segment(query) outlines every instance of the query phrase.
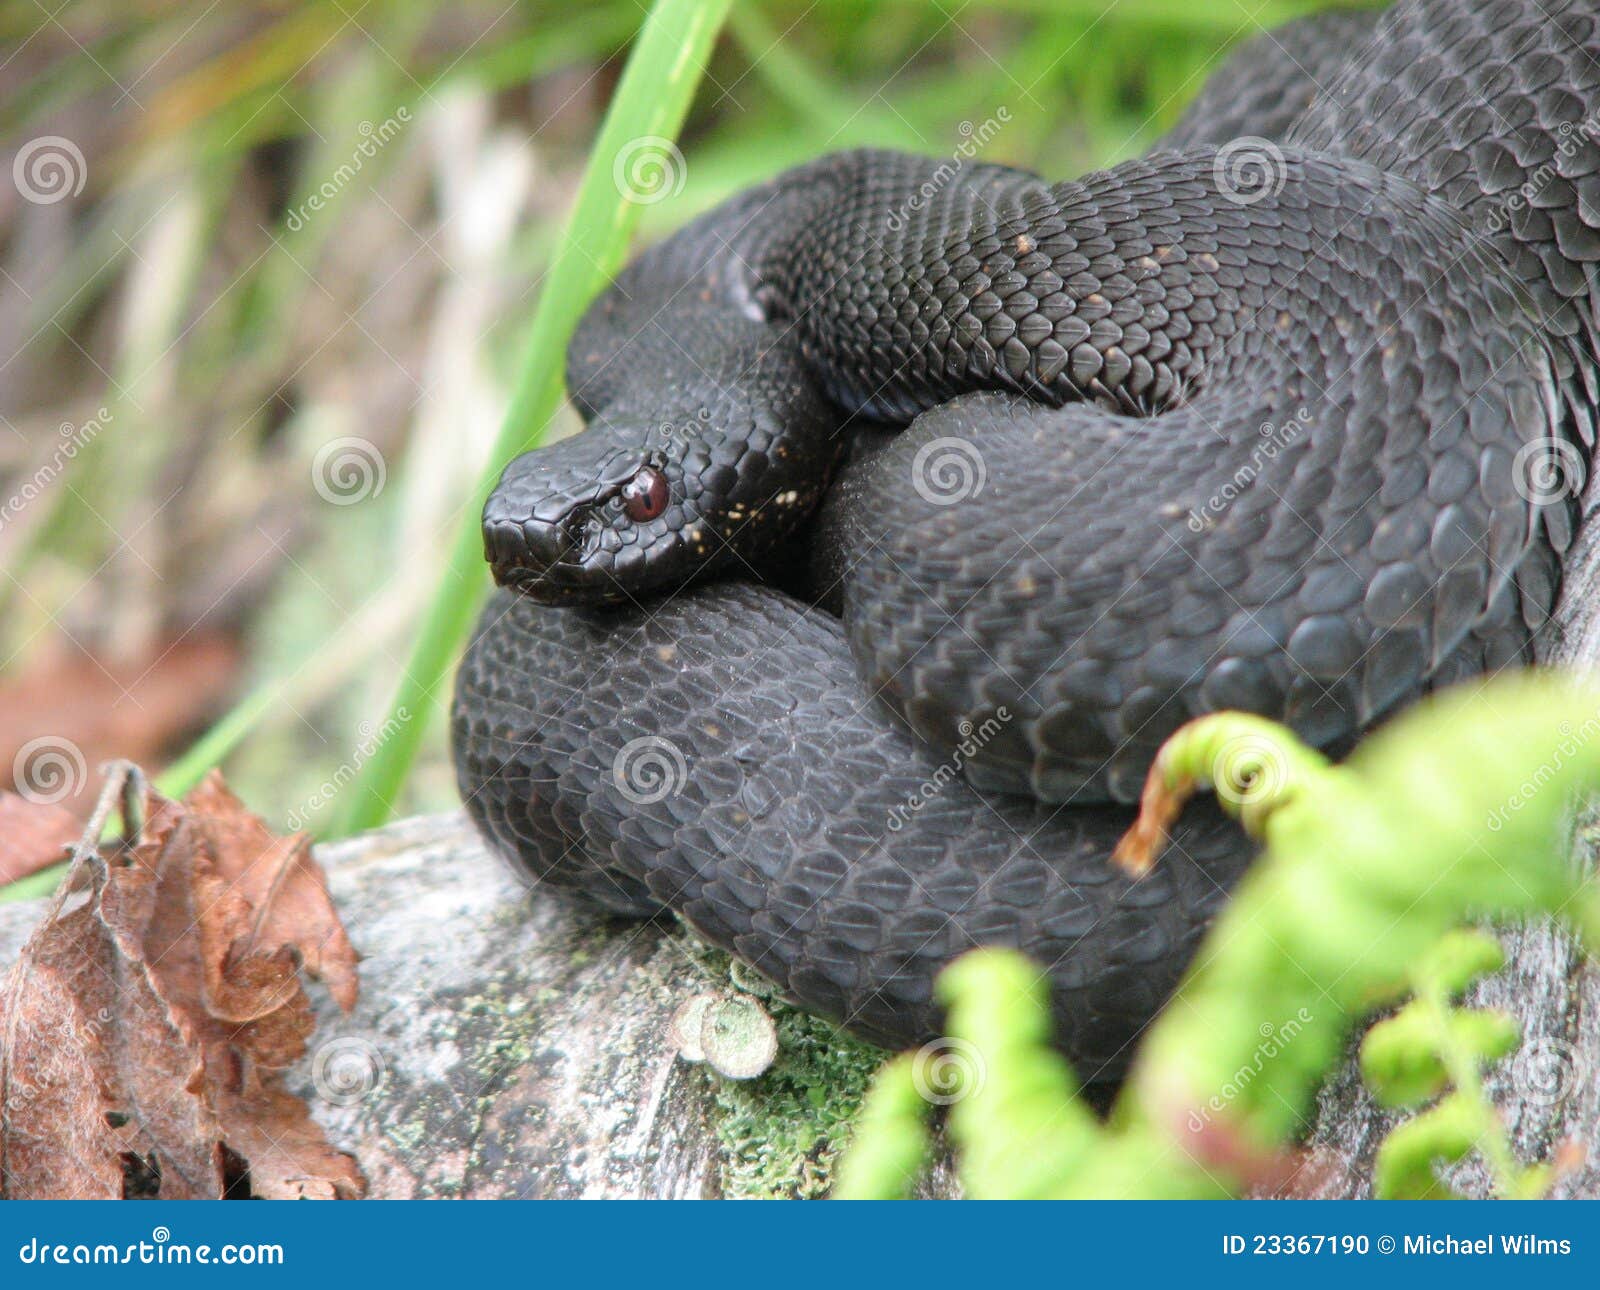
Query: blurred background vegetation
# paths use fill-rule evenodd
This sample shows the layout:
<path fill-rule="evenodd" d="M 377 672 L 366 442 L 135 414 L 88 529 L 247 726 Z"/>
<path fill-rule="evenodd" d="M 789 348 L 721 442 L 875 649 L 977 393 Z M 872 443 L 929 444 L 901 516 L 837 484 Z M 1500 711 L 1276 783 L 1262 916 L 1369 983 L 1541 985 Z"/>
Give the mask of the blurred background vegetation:
<path fill-rule="evenodd" d="M 0 570 L 0 782 L 18 773 L 28 748 L 64 741 L 88 769 L 75 807 L 85 812 L 98 761 L 127 755 L 159 770 L 245 696 L 254 696 L 224 767 L 238 792 L 273 823 L 326 827 L 337 793 L 377 739 L 413 633 L 502 420 L 534 304 L 627 47 L 646 15 L 638 0 L 432 4 L 379 0 L 292 4 L 80 0 L 64 5 L 0 4 Z M 1310 0 L 741 0 L 715 46 L 682 136 L 683 182 L 642 210 L 641 236 L 652 239 L 740 187 L 828 149 L 870 144 L 947 155 L 978 130 L 985 158 L 1064 177 L 1141 152 L 1172 122 L 1231 44 L 1323 4 Z M 456 803 L 441 722 L 433 721 L 397 811 L 448 809 Z"/>

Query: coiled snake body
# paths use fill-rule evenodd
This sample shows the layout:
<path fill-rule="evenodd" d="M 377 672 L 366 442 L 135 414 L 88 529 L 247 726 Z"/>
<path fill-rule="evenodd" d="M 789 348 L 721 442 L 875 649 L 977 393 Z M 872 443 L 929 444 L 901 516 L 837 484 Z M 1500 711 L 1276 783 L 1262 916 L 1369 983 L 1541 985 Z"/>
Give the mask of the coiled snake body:
<path fill-rule="evenodd" d="M 472 815 L 492 843 L 538 877 L 632 916 L 673 910 L 810 1008 L 888 1045 L 921 1042 L 940 1032 L 930 983 L 944 962 L 977 943 L 1018 946 L 1050 970 L 1062 1045 L 1088 1079 L 1115 1076 L 1250 855 L 1241 833 L 1214 808 L 1190 810 L 1156 873 L 1134 884 L 1107 863 L 1156 748 L 1185 719 L 1224 707 L 1263 713 L 1332 751 L 1431 686 L 1533 657 L 1577 518 L 1574 487 L 1594 437 L 1600 179 L 1600 14 L 1580 0 L 1402 0 L 1384 14 L 1319 17 L 1256 40 L 1217 74 L 1178 129 L 1150 156 L 1063 184 L 1007 168 L 862 151 L 823 158 L 732 199 L 632 263 L 580 324 L 568 356 L 569 386 L 588 429 L 511 462 L 483 514 L 486 550 L 500 584 L 461 669 L 453 713 L 458 779 Z M 781 591 L 809 546 L 815 606 Z"/>

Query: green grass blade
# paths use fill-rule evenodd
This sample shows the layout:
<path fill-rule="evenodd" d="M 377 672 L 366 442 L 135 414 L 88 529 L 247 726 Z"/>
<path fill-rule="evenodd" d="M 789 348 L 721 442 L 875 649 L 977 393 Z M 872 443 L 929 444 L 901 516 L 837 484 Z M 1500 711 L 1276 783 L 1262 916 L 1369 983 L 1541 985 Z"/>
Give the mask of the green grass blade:
<path fill-rule="evenodd" d="M 561 398 L 564 353 L 580 312 L 621 265 L 641 208 L 620 192 L 613 166 L 632 141 L 648 136 L 675 138 L 688 110 L 714 40 L 732 0 L 656 0 L 635 43 L 595 144 L 565 233 L 553 259 L 535 315 L 520 376 L 486 474 L 461 521 L 439 585 L 427 610 L 389 711 L 394 734 L 376 748 L 348 789 L 330 833 L 337 836 L 384 823 L 413 763 L 429 713 L 442 701 L 445 681 L 487 586 L 477 521 L 483 500 L 505 460 L 537 443 Z"/>

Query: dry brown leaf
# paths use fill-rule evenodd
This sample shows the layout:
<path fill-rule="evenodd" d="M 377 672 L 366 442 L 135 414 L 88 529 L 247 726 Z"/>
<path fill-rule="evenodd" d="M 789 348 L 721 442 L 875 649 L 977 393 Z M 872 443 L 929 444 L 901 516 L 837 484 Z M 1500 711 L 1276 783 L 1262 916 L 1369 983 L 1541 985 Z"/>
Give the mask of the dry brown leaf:
<path fill-rule="evenodd" d="M 308 837 L 301 832 L 282 839 L 271 834 L 261 819 L 250 813 L 226 786 L 220 774 L 213 772 L 191 794 L 188 801 L 205 831 L 220 875 L 255 910 L 248 945 L 257 947 L 293 943 L 311 975 L 323 982 L 344 1012 L 353 1009 L 357 993 L 357 958 L 332 904 L 322 870 L 311 857 Z"/>
<path fill-rule="evenodd" d="M 281 1071 L 304 1056 L 315 1019 L 299 974 L 314 967 L 346 1008 L 356 999 L 355 959 L 304 837 L 274 838 L 214 776 L 180 804 L 145 790 L 139 806 L 144 823 L 136 844 L 114 855 L 88 858 L 76 867 L 77 895 L 63 895 L 24 949 L 0 996 L 0 1192 L 2 1196 L 356 1197 L 366 1186 L 354 1160 L 328 1145 L 303 1103 L 282 1087 Z"/>
<path fill-rule="evenodd" d="M 53 803 L 30 801 L 15 793 L 0 791 L 0 887 L 65 859 L 66 850 L 82 832 L 82 822 L 67 809 Z"/>

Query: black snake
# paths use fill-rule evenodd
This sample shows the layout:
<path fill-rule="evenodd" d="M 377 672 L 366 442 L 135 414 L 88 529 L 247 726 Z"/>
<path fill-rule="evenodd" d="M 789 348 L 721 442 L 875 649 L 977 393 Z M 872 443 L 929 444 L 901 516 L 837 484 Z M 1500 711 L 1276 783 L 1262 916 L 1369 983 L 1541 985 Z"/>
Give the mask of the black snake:
<path fill-rule="evenodd" d="M 487 608 L 459 675 L 453 718 L 459 787 L 490 842 L 539 878 L 635 917 L 672 910 L 812 1009 L 888 1045 L 916 1044 L 940 1033 L 930 983 L 943 963 L 978 943 L 1019 946 L 1050 971 L 1062 1044 L 1088 1079 L 1114 1076 L 1251 854 L 1239 831 L 1212 805 L 1188 811 L 1157 871 L 1133 883 L 1107 863 L 1158 744 L 1188 717 L 1226 707 L 1266 714 L 1333 752 L 1431 686 L 1532 658 L 1556 596 L 1594 426 L 1600 208 L 1600 23 L 1594 0 L 1401 0 L 1385 13 L 1317 17 L 1255 39 L 1213 77 L 1186 119 L 1149 156 L 1061 184 L 1001 166 L 866 151 L 826 157 L 733 198 L 637 259 L 584 317 L 568 354 L 568 385 L 588 429 L 510 462 L 483 515 L 487 555 L 503 590 Z"/>

